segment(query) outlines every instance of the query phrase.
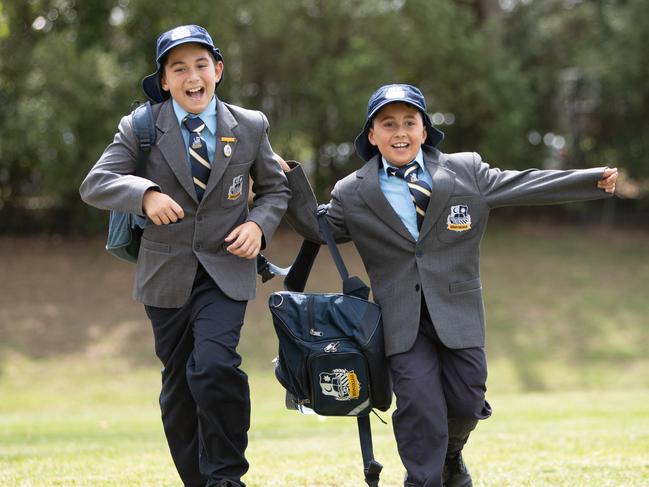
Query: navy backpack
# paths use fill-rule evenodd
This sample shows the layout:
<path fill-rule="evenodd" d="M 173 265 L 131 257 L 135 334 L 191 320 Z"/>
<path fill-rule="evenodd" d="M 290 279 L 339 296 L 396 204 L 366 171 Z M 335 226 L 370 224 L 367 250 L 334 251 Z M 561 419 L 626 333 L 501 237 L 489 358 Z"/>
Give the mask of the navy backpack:
<path fill-rule="evenodd" d="M 382 465 L 373 458 L 369 413 L 373 408 L 385 411 L 390 407 L 392 395 L 387 362 L 385 357 L 381 311 L 378 305 L 368 300 L 370 289 L 357 277 L 350 277 L 336 246 L 325 218 L 326 206 L 318 208 L 318 219 L 321 233 L 327 243 L 343 282 L 343 293 L 304 293 L 304 287 L 320 245 L 305 240 L 284 282 L 286 291 L 272 293 L 269 298 L 269 307 L 279 343 L 279 354 L 275 361 L 275 375 L 286 391 L 287 408 L 301 410 L 308 408 L 323 416 L 357 416 L 366 483 L 370 486 L 377 486 Z"/>

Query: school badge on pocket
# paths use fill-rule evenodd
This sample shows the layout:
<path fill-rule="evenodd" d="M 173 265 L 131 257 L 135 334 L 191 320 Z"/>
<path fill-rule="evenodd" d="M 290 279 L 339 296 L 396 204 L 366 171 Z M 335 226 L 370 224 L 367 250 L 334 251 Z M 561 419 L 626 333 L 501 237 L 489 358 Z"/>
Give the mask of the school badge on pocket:
<path fill-rule="evenodd" d="M 447 218 L 447 229 L 452 231 L 459 232 L 466 231 L 471 229 L 471 217 L 468 212 L 468 205 L 456 205 L 451 207 L 451 211 Z"/>
<path fill-rule="evenodd" d="M 229 188 L 227 196 L 228 200 L 236 200 L 241 196 L 242 192 L 244 179 L 244 175 L 238 175 L 233 178 L 232 183 Z"/>
<path fill-rule="evenodd" d="M 360 386 L 357 375 L 353 370 L 349 371 L 343 368 L 336 368 L 329 372 L 321 372 L 319 375 L 319 382 L 323 395 L 333 396 L 336 400 L 343 401 L 358 399 L 359 396 Z"/>

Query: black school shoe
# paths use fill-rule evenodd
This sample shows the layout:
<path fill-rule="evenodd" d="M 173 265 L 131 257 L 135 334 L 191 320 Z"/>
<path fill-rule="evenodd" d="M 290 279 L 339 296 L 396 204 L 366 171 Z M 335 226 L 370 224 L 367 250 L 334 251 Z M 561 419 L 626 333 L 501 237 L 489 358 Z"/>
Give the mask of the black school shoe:
<path fill-rule="evenodd" d="M 446 458 L 443 473 L 443 487 L 473 487 L 472 479 L 468 470 L 463 461 L 461 451 L 455 454 Z"/>
<path fill-rule="evenodd" d="M 224 479 L 216 483 L 214 487 L 241 487 L 241 484 L 238 483 L 234 481 L 228 479 Z"/>

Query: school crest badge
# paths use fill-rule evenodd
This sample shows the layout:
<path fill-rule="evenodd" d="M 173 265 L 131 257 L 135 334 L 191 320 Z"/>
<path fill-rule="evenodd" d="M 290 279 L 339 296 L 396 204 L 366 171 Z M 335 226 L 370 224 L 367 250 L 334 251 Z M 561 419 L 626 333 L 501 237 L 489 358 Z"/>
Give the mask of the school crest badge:
<path fill-rule="evenodd" d="M 359 395 L 360 386 L 357 375 L 353 370 L 349 371 L 345 369 L 340 369 L 336 368 L 329 372 L 321 372 L 319 375 L 319 382 L 323 395 L 333 396 L 337 401 L 346 401 L 354 399 L 358 399 Z"/>
<path fill-rule="evenodd" d="M 181 26 L 176 28 L 171 31 L 171 40 L 173 41 L 177 40 L 191 36 L 191 32 L 189 28 L 186 26 Z"/>
<path fill-rule="evenodd" d="M 386 99 L 388 99 L 405 98 L 406 96 L 405 92 L 403 88 L 398 86 L 395 86 L 388 88 L 384 95 Z"/>
<path fill-rule="evenodd" d="M 447 229 L 452 231 L 459 232 L 466 231 L 471 229 L 471 217 L 468 211 L 468 205 L 456 205 L 451 207 L 451 211 L 447 218 Z"/>
<path fill-rule="evenodd" d="M 228 200 L 236 200 L 241 196 L 242 192 L 244 179 L 244 175 L 239 175 L 234 177 L 230 186 L 228 190 L 228 194 L 227 196 Z"/>
<path fill-rule="evenodd" d="M 191 145 L 192 149 L 197 150 L 195 149 L 200 149 L 203 145 L 201 141 L 201 137 L 196 134 L 195 134 L 191 142 Z"/>

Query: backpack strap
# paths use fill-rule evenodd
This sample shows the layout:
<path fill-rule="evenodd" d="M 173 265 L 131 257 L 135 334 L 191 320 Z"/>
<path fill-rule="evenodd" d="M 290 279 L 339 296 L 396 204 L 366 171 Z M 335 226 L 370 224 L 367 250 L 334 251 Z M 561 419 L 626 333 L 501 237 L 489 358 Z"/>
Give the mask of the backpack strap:
<path fill-rule="evenodd" d="M 155 143 L 156 139 L 156 132 L 152 107 L 150 101 L 147 101 L 139 105 L 132 111 L 133 119 L 133 127 L 135 134 L 138 138 L 140 150 L 144 152 L 149 152 L 151 148 Z"/>
<path fill-rule="evenodd" d="M 357 417 L 357 423 L 364 469 L 365 481 L 368 486 L 373 487 L 378 487 L 380 475 L 383 467 L 374 457 L 373 450 L 371 431 L 370 417 L 369 414 Z"/>
<path fill-rule="evenodd" d="M 370 289 L 358 276 L 350 276 L 335 242 L 329 225 L 326 219 L 326 215 L 330 205 L 323 204 L 317 207 L 317 216 L 320 232 L 328 247 L 343 282 L 343 293 L 368 300 Z M 320 244 L 308 240 L 304 240 L 297 256 L 284 280 L 284 286 L 287 291 L 300 292 L 304 291 L 308 277 L 318 254 L 320 248 Z"/>
<path fill-rule="evenodd" d="M 354 296 L 364 299 L 368 299 L 370 295 L 370 288 L 358 277 L 354 276 L 350 277 L 342 257 L 339 252 L 330 227 L 326 217 L 329 210 L 329 205 L 320 205 L 317 210 L 318 222 L 320 229 L 320 235 L 322 235 L 333 258 L 343 283 L 343 294 Z M 287 291 L 302 292 L 306 286 L 306 282 L 308 278 L 316 258 L 320 249 L 320 244 L 308 240 L 304 240 L 299 252 L 284 281 L 284 287 Z"/>
<path fill-rule="evenodd" d="M 350 276 L 335 242 L 329 225 L 326 219 L 326 215 L 330 205 L 320 205 L 317 210 L 317 214 L 320 231 L 326 242 L 343 282 L 343 294 L 359 297 L 366 300 L 369 299 L 370 288 L 357 276 Z"/>
<path fill-rule="evenodd" d="M 284 280 L 284 288 L 289 291 L 296 292 L 303 292 L 306 286 L 307 280 L 320 249 L 321 245 L 312 241 L 304 240 L 297 255 L 290 268 Z"/>
<path fill-rule="evenodd" d="M 152 107 L 150 101 L 138 105 L 132 112 L 132 118 L 133 130 L 138 142 L 139 151 L 137 157 L 135 172 L 136 175 L 141 173 L 147 161 L 149 153 L 156 140 L 156 132 Z M 147 226 L 148 222 L 147 218 L 143 216 L 133 214 L 130 223 L 131 227 L 136 227 L 143 229 Z"/>
<path fill-rule="evenodd" d="M 331 233 L 331 230 L 326 220 L 326 215 L 329 209 L 329 205 L 324 204 L 317 207 L 317 213 L 316 211 L 320 232 L 329 248 L 333 259 L 343 282 L 349 278 L 349 274 Z"/>

